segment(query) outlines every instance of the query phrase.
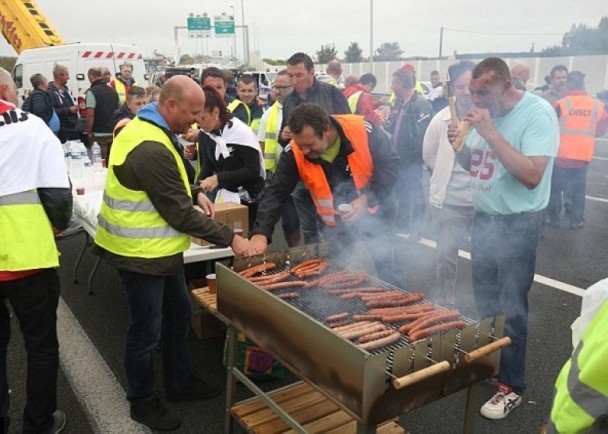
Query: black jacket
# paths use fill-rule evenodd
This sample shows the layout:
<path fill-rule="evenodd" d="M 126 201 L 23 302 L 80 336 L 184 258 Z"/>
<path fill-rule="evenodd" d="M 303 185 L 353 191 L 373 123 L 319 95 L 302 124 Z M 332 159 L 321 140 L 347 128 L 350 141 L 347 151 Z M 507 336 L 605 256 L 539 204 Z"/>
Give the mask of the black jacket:
<path fill-rule="evenodd" d="M 36 88 L 31 92 L 22 105 L 22 110 L 27 111 L 43 119 L 48 125 L 51 119 L 53 112 L 53 106 L 50 95 L 46 92 L 38 88 Z"/>
<path fill-rule="evenodd" d="M 114 111 L 114 116 L 113 123 L 114 127 L 120 120 L 125 119 L 133 119 L 136 115 L 130 111 L 125 102 L 120 106 L 120 108 Z"/>
<path fill-rule="evenodd" d="M 104 80 L 98 80 L 92 84 L 88 91 L 92 93 L 95 98 L 94 121 L 92 129 L 92 133 L 112 133 L 114 124 L 114 113 L 117 109 L 119 105 L 119 98 L 117 93 L 114 89 L 107 85 Z"/>
<path fill-rule="evenodd" d="M 215 158 L 216 143 L 205 132 L 199 132 L 199 145 L 198 149 L 201 154 L 201 170 L 198 180 L 202 180 L 215 174 L 218 176 L 219 188 L 224 188 L 233 192 L 237 192 L 240 186 L 247 190 L 251 198 L 256 198 L 259 194 L 264 186 L 264 180 L 260 175 L 260 158 L 257 150 L 248 146 L 231 143 L 226 143 L 230 153 L 229 157 L 224 159 L 221 155 L 219 159 Z M 229 128 L 228 124 L 225 128 Z"/>
<path fill-rule="evenodd" d="M 424 136 L 430 122 L 431 118 L 432 109 L 429 102 L 415 92 L 410 99 L 398 109 L 404 111 L 398 133 L 398 137 L 392 139 L 402 161 L 403 165 L 416 164 L 422 164 L 422 147 Z M 390 127 L 390 131 L 393 135 L 397 129 L 396 123 L 399 118 L 399 110 L 395 118 L 395 123 Z"/>
<path fill-rule="evenodd" d="M 365 121 L 366 128 L 368 132 L 368 141 L 374 169 L 372 177 L 364 190 L 368 198 L 368 207 L 380 206 L 377 213 L 369 216 L 373 226 L 378 230 L 384 230 L 392 223 L 395 213 L 395 207 L 392 191 L 398 177 L 400 162 L 397 154 L 385 133 L 380 129 Z M 254 234 L 264 234 L 270 242 L 276 224 L 280 217 L 284 205 L 300 179 L 296 161 L 290 146 L 288 146 L 280 157 L 273 177 L 269 179 L 260 199 L 256 220 L 253 230 Z M 334 200 L 334 205 L 352 202 L 357 196 L 352 175 L 348 167 L 347 156 L 350 152 L 354 152 L 354 148 L 337 122 L 332 119 L 332 123 L 337 129 L 340 139 L 340 152 L 332 164 L 319 158 L 309 161 L 321 165 L 330 186 Z"/>
<path fill-rule="evenodd" d="M 281 127 L 281 132 L 287 124 L 289 116 L 297 106 L 303 103 L 313 103 L 318 105 L 330 114 L 347 114 L 351 113 L 348 103 L 341 90 L 335 86 L 324 82 L 320 82 L 315 77 L 312 87 L 307 90 L 306 100 L 304 99 L 294 90 L 285 100 L 283 104 L 283 115 Z M 279 143 L 284 146 L 288 143 L 279 138 Z"/>
<path fill-rule="evenodd" d="M 60 129 L 68 131 L 76 131 L 76 126 L 78 119 L 78 113 L 71 113 L 71 107 L 77 104 L 76 103 L 70 94 L 68 87 L 64 85 L 64 91 L 62 92 L 56 87 L 55 83 L 51 81 L 49 83 L 47 92 L 51 97 L 52 104 L 60 120 Z"/>

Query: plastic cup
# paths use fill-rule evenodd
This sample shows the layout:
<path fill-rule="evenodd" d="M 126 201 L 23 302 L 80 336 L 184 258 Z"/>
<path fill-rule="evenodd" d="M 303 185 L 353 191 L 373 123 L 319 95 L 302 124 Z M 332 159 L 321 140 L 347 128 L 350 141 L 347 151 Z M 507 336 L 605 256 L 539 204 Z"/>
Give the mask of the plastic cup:
<path fill-rule="evenodd" d="M 85 193 L 85 188 L 83 187 L 80 187 L 76 188 L 76 191 L 77 195 L 84 195 Z"/>
<path fill-rule="evenodd" d="M 243 235 L 243 229 L 238 228 L 234 228 L 236 229 L 233 229 L 233 233 L 236 235 L 240 236 L 242 239 Z"/>
<path fill-rule="evenodd" d="M 209 293 L 214 295 L 217 291 L 217 287 L 216 274 L 209 274 L 206 276 L 207 284 L 209 289 Z"/>
<path fill-rule="evenodd" d="M 351 211 L 352 210 L 352 206 L 349 204 L 340 204 L 338 207 L 338 211 L 343 212 L 341 213 L 346 213 Z"/>

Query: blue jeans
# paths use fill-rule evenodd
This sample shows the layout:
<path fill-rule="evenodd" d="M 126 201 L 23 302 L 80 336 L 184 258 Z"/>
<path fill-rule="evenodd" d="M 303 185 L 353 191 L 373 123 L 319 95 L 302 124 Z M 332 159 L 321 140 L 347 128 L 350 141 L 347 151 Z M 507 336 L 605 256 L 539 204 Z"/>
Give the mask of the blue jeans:
<path fill-rule="evenodd" d="M 422 164 L 408 164 L 401 169 L 398 180 L 394 188 L 395 196 L 398 205 L 397 218 L 397 229 L 401 231 L 407 230 L 410 234 L 420 235 L 423 229 L 426 204 L 424 194 L 422 183 Z"/>
<path fill-rule="evenodd" d="M 320 224 L 316 209 L 309 192 L 301 180 L 296 186 L 292 194 L 294 202 L 300 222 L 304 243 L 307 244 L 317 243 L 321 240 L 319 224 Z"/>
<path fill-rule="evenodd" d="M 526 388 L 525 369 L 527 343 L 529 306 L 528 295 L 534 276 L 536 253 L 542 221 L 543 212 L 496 216 L 491 216 L 481 213 L 475 213 L 471 237 L 471 247 L 473 286 L 475 299 L 480 318 L 486 318 L 504 312 L 506 316 L 504 335 L 511 338 L 512 344 L 502 349 L 498 381 L 512 387 L 515 393 L 522 394 Z"/>
<path fill-rule="evenodd" d="M 445 205 L 440 209 L 435 207 L 431 207 L 432 216 L 436 223 L 437 227 L 437 251 L 436 286 L 431 294 L 432 298 L 442 304 L 455 304 L 457 296 L 456 293 L 456 287 L 458 264 L 458 250 L 466 241 L 470 232 L 474 211 L 472 206 L 455 206 Z"/>
<path fill-rule="evenodd" d="M 550 200 L 547 209 L 548 219 L 554 222 L 559 222 L 559 218 L 562 206 L 562 192 L 565 206 L 569 207 L 570 217 L 570 224 L 576 224 L 581 223 L 583 219 L 585 205 L 586 183 L 586 178 L 589 164 L 579 168 L 563 168 L 554 166 L 552 175 L 551 192 Z"/>
<path fill-rule="evenodd" d="M 58 369 L 57 310 L 60 291 L 59 278 L 55 269 L 46 269 L 35 274 L 19 279 L 0 283 L 0 420 L 6 419 L 10 401 L 8 389 L 6 358 L 11 333 L 9 312 L 5 304 L 5 300 L 9 301 L 13 308 L 23 334 L 27 356 L 27 379 L 26 388 L 27 400 L 23 415 L 23 433 L 47 433 L 53 422 L 52 415 L 56 408 L 57 373 Z M 0 433 L 4 427 L 0 425 Z"/>
<path fill-rule="evenodd" d="M 153 357 L 155 346 L 162 343 L 163 371 L 165 389 L 168 394 L 178 393 L 189 380 L 191 372 L 187 345 L 191 315 L 191 303 L 183 274 L 168 277 L 152 276 L 124 270 L 118 270 L 125 287 L 126 298 L 129 309 L 129 319 L 125 351 L 125 367 L 129 388 L 126 398 L 132 402 L 140 400 L 147 401 L 154 397 L 154 380 Z"/>

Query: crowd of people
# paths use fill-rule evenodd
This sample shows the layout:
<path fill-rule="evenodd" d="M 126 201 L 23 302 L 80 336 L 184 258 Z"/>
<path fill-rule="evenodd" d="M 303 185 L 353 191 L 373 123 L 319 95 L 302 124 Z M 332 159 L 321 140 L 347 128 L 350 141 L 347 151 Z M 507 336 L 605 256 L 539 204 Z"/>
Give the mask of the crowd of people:
<path fill-rule="evenodd" d="M 571 230 L 583 229 L 586 176 L 593 154 L 595 139 L 607 130 L 608 114 L 603 104 L 585 93 L 584 74 L 557 64 L 550 72 L 550 87 L 535 92 L 527 89 L 530 70 L 524 63 L 510 67 L 500 58 L 456 62 L 447 69 L 448 83 L 441 83 L 439 71 L 431 71 L 432 90 L 424 96 L 414 67 L 407 63 L 393 72 L 390 97 L 374 98 L 375 75 L 344 76 L 338 59 L 327 64 L 328 83 L 317 79 L 311 56 L 300 52 L 292 55 L 275 79 L 269 101 L 259 99 L 256 79 L 244 74 L 232 85 L 230 72 L 211 67 L 204 70 L 199 84 L 187 76 L 173 76 L 160 87 L 141 88 L 134 80 L 130 63 L 122 64 L 116 78 L 103 67 L 91 67 L 83 119 L 68 86 L 69 69 L 56 64 L 51 83 L 41 73 L 31 76 L 32 91 L 19 110 L 16 89 L 9 73 L 0 69 L 0 112 L 6 121 L 0 130 L 0 227 L 11 227 L 11 240 L 0 245 L 0 416 L 8 430 L 8 389 L 5 360 L 10 330 L 7 300 L 20 321 L 28 355 L 28 393 L 23 422 L 24 432 L 61 432 L 67 417 L 55 407 L 58 357 L 56 314 L 59 292 L 57 253 L 52 234 L 67 227 L 71 211 L 71 190 L 60 143 L 84 137 L 88 143 L 98 142 L 109 169 L 95 239 L 95 252 L 118 269 L 125 291 L 129 314 L 124 360 L 132 418 L 154 430 L 176 430 L 181 423 L 155 392 L 153 353 L 159 343 L 162 349 L 163 378 L 168 401 L 209 399 L 219 394 L 221 389 L 192 372 L 186 344 L 191 313 L 182 253 L 190 247 L 190 235 L 233 250 L 240 257 L 266 253 L 279 219 L 289 247 L 329 240 L 337 252 L 349 252 L 358 240 L 366 246 L 379 278 L 400 288 L 408 288 L 394 240 L 398 233 L 410 233 L 407 242 L 418 243 L 425 230 L 427 204 L 437 231 L 436 284 L 429 297 L 445 307 L 457 304 L 458 249 L 470 238 L 473 290 L 479 318 L 506 313 L 505 333 L 513 342 L 501 352 L 497 391 L 480 409 L 486 419 L 504 419 L 520 404 L 527 385 L 525 371 L 529 311 L 528 296 L 534 276 L 536 253 L 543 225 L 558 228 L 563 208 Z M 244 238 L 214 221 L 214 202 L 237 202 L 249 207 L 250 233 Z M 553 411 L 548 429 L 556 432 L 575 423 L 566 414 Z M 558 382 L 561 404 L 573 397 Z M 577 396 L 576 412 L 594 405 Z M 469 129 L 462 147 L 454 146 L 466 125 Z M 597 426 L 599 418 L 584 418 L 585 427 Z M 424 187 L 425 171 L 430 173 L 428 189 Z"/>

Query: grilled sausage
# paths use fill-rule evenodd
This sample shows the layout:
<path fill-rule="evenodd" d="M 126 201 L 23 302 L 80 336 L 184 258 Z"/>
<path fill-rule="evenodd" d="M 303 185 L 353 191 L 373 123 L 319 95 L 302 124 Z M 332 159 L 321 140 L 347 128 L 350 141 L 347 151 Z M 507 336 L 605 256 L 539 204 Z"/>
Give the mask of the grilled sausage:
<path fill-rule="evenodd" d="M 450 310 L 444 311 L 435 312 L 431 315 L 429 315 L 423 319 L 422 318 L 419 322 L 409 329 L 409 334 L 414 333 L 419 330 L 426 328 L 438 322 L 445 321 L 449 321 L 456 320 L 460 316 L 460 312 L 457 310 Z"/>
<path fill-rule="evenodd" d="M 359 343 L 363 343 L 368 342 L 387 337 L 395 332 L 395 330 L 387 329 L 389 330 L 385 330 L 364 335 L 358 338 L 357 341 Z"/>
<path fill-rule="evenodd" d="M 351 323 L 350 324 L 332 327 L 333 330 L 337 332 L 353 328 L 361 327 L 365 325 L 370 324 L 373 322 L 371 321 L 363 321 L 359 322 Z M 377 321 L 373 323 L 378 323 Z"/>
<path fill-rule="evenodd" d="M 420 339 L 428 337 L 438 333 L 450 330 L 456 328 L 461 329 L 465 327 L 466 323 L 460 320 L 457 320 L 439 324 L 431 327 L 419 330 L 414 333 L 410 334 L 408 340 L 411 343 Z"/>
<path fill-rule="evenodd" d="M 264 263 L 250 267 L 238 273 L 239 275 L 243 277 L 248 278 L 253 276 L 259 272 L 266 271 L 276 268 L 276 264 L 271 262 L 266 262 Z"/>
<path fill-rule="evenodd" d="M 328 322 L 337 321 L 348 318 L 349 314 L 349 313 L 346 312 L 342 312 L 337 314 L 331 315 L 325 318 L 325 321 Z"/>
<path fill-rule="evenodd" d="M 303 286 L 307 283 L 303 281 L 284 281 L 286 282 L 271 283 L 267 284 L 263 284 L 257 285 L 264 289 L 269 291 L 286 288 L 293 287 Z"/>
<path fill-rule="evenodd" d="M 428 312 L 420 311 L 419 312 L 409 313 L 405 313 L 390 315 L 381 316 L 381 321 L 388 323 L 392 323 L 404 321 L 413 321 L 418 319 L 423 316 L 426 316 Z M 399 332 L 403 332 L 400 327 Z"/>
<path fill-rule="evenodd" d="M 404 306 L 370 309 L 369 313 L 373 315 L 391 315 L 411 313 L 422 312 L 428 312 L 436 309 L 432 303 L 425 303 L 408 306 Z"/>
<path fill-rule="evenodd" d="M 381 320 L 382 317 L 380 315 L 360 314 L 355 314 L 354 316 L 353 314 L 353 319 L 355 322 L 368 321 L 376 321 Z"/>
<path fill-rule="evenodd" d="M 347 339 L 354 339 L 364 335 L 379 331 L 385 330 L 386 326 L 382 324 L 378 323 L 379 324 L 373 324 L 366 326 L 360 327 L 339 332 L 341 336 Z"/>
<path fill-rule="evenodd" d="M 413 303 L 421 300 L 424 298 L 424 294 L 420 293 L 414 293 L 416 294 L 405 295 L 400 298 L 394 298 L 374 300 L 366 302 L 367 308 L 375 308 L 397 306 L 401 306 Z"/>
<path fill-rule="evenodd" d="M 312 258 L 314 259 L 306 260 L 292 267 L 290 271 L 293 273 L 301 269 L 303 269 L 313 265 L 315 266 L 319 264 L 319 263 L 323 261 L 323 259 L 319 258 Z"/>
<path fill-rule="evenodd" d="M 363 349 L 368 351 L 378 349 L 396 342 L 401 338 L 401 334 L 397 331 L 393 331 L 393 333 L 383 338 L 367 342 L 359 345 Z"/>
<path fill-rule="evenodd" d="M 284 280 L 290 276 L 289 272 L 285 271 L 274 274 L 266 275 L 267 276 L 262 276 L 252 277 L 248 279 L 250 282 L 257 283 L 268 283 L 277 282 L 283 280 Z"/>

